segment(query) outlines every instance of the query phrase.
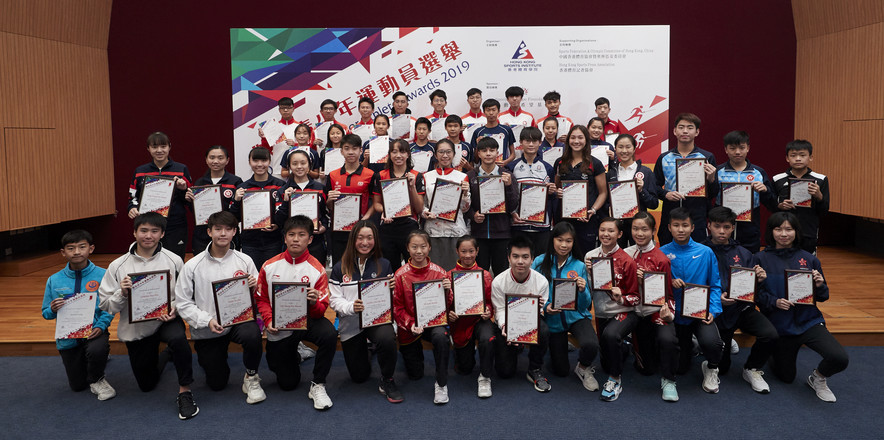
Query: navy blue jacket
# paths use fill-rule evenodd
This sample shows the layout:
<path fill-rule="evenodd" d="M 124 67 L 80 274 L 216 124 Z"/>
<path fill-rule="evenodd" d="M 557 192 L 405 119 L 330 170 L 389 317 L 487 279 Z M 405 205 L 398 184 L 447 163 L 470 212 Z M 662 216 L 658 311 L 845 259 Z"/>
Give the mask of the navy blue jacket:
<path fill-rule="evenodd" d="M 785 285 L 785 270 L 817 270 L 822 274 L 821 264 L 817 258 L 806 251 L 797 248 L 779 249 L 769 247 L 756 254 L 757 263 L 767 272 L 767 278 L 760 288 L 756 300 L 760 308 L 777 330 L 780 335 L 800 335 L 812 327 L 825 322 L 822 314 L 816 305 L 796 305 L 787 310 L 782 310 L 776 307 L 775 303 L 778 298 L 786 298 Z M 822 302 L 829 299 L 829 290 L 825 282 L 819 287 L 815 287 L 813 297 L 816 302 Z"/>
<path fill-rule="evenodd" d="M 282 235 L 279 228 L 271 232 L 267 232 L 262 230 L 246 230 L 241 232 L 241 241 L 243 246 L 260 247 L 277 244 L 282 248 Z M 259 182 L 254 180 L 254 176 L 239 185 L 236 189 L 243 188 L 247 191 L 266 190 L 271 190 L 271 193 L 274 205 L 273 212 L 281 205 L 281 199 L 277 190 L 285 185 L 285 181 L 277 177 L 271 175 L 266 181 Z M 242 201 L 234 202 L 230 210 L 236 217 L 242 220 Z"/>
<path fill-rule="evenodd" d="M 753 268 L 756 264 L 754 255 L 748 250 L 732 239 L 728 244 L 722 245 L 713 244 L 711 240 L 707 239 L 703 244 L 711 248 L 715 254 L 717 260 L 722 292 L 729 292 L 730 267 L 742 267 Z M 754 308 L 754 305 L 746 302 L 738 301 L 736 303 L 729 305 L 722 304 L 723 311 L 715 320 L 720 329 L 734 329 L 740 314 L 747 309 Z"/>
<path fill-rule="evenodd" d="M 183 178 L 186 182 L 188 187 L 192 186 L 192 181 L 187 166 L 169 159 L 167 164 L 161 169 L 156 166 L 154 162 L 150 162 L 136 168 L 132 181 L 129 188 L 129 199 L 127 211 L 139 207 L 145 176 L 157 176 L 176 177 Z M 177 227 L 187 226 L 186 208 L 187 204 L 185 197 L 186 192 L 175 188 L 167 219 L 167 229 L 173 229 Z"/>
<path fill-rule="evenodd" d="M 659 205 L 659 200 L 657 197 L 657 187 L 656 178 L 653 171 L 643 165 L 640 160 L 635 160 L 638 166 L 635 174 L 642 173 L 643 183 L 642 189 L 639 193 L 639 211 L 646 211 L 649 209 L 656 209 Z M 619 163 L 613 163 L 609 168 L 607 174 L 607 182 L 615 182 L 619 181 L 618 172 Z M 610 199 L 607 200 L 606 206 L 610 206 Z"/>

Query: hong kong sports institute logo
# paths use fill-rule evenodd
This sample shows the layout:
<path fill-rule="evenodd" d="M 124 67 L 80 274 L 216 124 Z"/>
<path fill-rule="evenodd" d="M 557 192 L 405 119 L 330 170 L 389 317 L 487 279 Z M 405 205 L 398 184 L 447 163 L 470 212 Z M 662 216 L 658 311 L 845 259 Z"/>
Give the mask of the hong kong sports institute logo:
<path fill-rule="evenodd" d="M 502 67 L 509 72 L 537 72 L 542 66 L 535 58 L 528 48 L 527 44 L 522 40 L 512 57 Z"/>
<path fill-rule="evenodd" d="M 529 59 L 535 59 L 531 53 L 527 47 L 526 43 L 522 40 L 512 58 L 512 59 L 516 60 Z"/>

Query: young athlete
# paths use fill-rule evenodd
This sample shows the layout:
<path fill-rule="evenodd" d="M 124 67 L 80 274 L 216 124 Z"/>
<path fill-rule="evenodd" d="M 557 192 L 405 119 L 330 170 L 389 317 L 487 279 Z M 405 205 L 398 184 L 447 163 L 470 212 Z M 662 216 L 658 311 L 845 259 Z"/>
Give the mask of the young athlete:
<path fill-rule="evenodd" d="M 813 159 L 813 146 L 809 141 L 797 139 L 788 143 L 786 147 L 786 160 L 789 164 L 790 169 L 773 177 L 773 183 L 774 192 L 778 197 L 777 210 L 782 211 L 790 211 L 797 217 L 801 225 L 802 234 L 800 244 L 802 249 L 815 254 L 817 243 L 820 219 L 829 209 L 829 180 L 825 175 L 812 171 L 809 166 Z M 801 179 L 808 179 L 813 181 L 808 186 L 808 192 L 811 197 L 811 207 L 798 207 L 790 198 L 790 183 L 792 178 Z"/>
<path fill-rule="evenodd" d="M 591 146 L 591 151 L 594 157 L 598 158 L 605 166 L 606 172 L 616 161 L 615 147 L 612 144 L 604 140 L 604 124 L 600 118 L 591 118 L 587 127 L 589 134 L 589 139 Z"/>
<path fill-rule="evenodd" d="M 505 255 L 507 243 L 511 237 L 510 230 L 510 217 L 506 212 L 513 212 L 518 202 L 517 188 L 513 184 L 512 174 L 503 170 L 495 163 L 498 151 L 496 142 L 492 139 L 486 137 L 478 141 L 476 154 L 480 161 L 480 165 L 467 173 L 467 177 L 469 181 L 471 198 L 470 207 L 466 214 L 470 222 L 472 240 L 475 241 L 478 252 L 477 261 L 481 267 L 491 269 L 495 275 L 501 273 L 508 267 Z M 504 213 L 483 213 L 480 204 L 479 178 L 484 176 L 500 176 L 504 187 Z"/>
<path fill-rule="evenodd" d="M 407 94 L 401 91 L 397 91 L 392 94 L 393 104 L 392 114 L 396 115 L 399 114 L 412 114 L 411 110 L 408 108 L 409 100 Z"/>
<path fill-rule="evenodd" d="M 323 147 L 327 146 L 321 138 L 316 135 L 316 129 L 322 129 L 322 124 L 327 123 L 332 123 L 324 127 L 326 130 L 330 129 L 331 125 L 339 125 L 342 127 L 345 125 L 335 119 L 335 115 L 338 109 L 338 103 L 332 99 L 324 99 L 320 105 L 320 121 L 315 126 L 313 132 L 313 138 L 311 142 L 315 150 L 322 151 Z"/>
<path fill-rule="evenodd" d="M 313 147 L 311 142 L 314 138 L 313 129 L 308 123 L 301 123 L 296 126 L 295 133 L 296 145 L 289 148 L 283 153 L 279 163 L 280 169 L 280 174 L 282 179 L 287 180 L 290 174 L 289 165 L 289 155 L 294 151 L 300 150 L 307 153 L 311 160 L 312 169 L 308 170 L 308 174 L 311 178 L 315 179 L 319 177 L 319 155 Z"/>
<path fill-rule="evenodd" d="M 572 119 L 563 115 L 561 115 L 559 111 L 561 103 L 561 94 L 555 90 L 548 92 L 543 96 L 544 104 L 548 111 L 548 113 L 545 117 L 537 119 L 540 121 L 544 121 L 550 118 L 553 118 L 557 120 L 558 124 L 567 123 L 569 126 L 574 125 Z M 564 143 L 567 140 L 564 134 L 558 137 L 557 141 Z"/>
<path fill-rule="evenodd" d="M 246 403 L 253 404 L 266 400 L 266 396 L 261 386 L 258 371 L 263 350 L 261 333 L 255 320 L 243 322 L 225 328 L 217 321 L 212 282 L 248 275 L 248 285 L 253 291 L 257 284 L 257 271 L 252 260 L 247 254 L 231 249 L 230 245 L 239 223 L 233 214 L 223 211 L 211 215 L 209 219 L 209 232 L 212 242 L 207 251 L 192 258 L 185 264 L 175 285 L 175 297 L 180 315 L 188 323 L 199 363 L 205 372 L 207 386 L 216 392 L 226 388 L 231 371 L 227 361 L 229 343 L 232 341 L 242 346 L 245 371 L 242 390 L 247 396 Z"/>
<path fill-rule="evenodd" d="M 638 191 L 639 212 L 655 209 L 659 206 L 659 200 L 656 195 L 656 184 L 654 173 L 635 158 L 636 144 L 635 138 L 628 134 L 620 134 L 615 141 L 615 149 L 617 164 L 609 167 L 607 175 L 608 182 L 635 180 Z M 634 243 L 631 237 L 631 219 L 621 219 L 623 235 L 619 241 L 621 247 L 628 246 Z"/>
<path fill-rule="evenodd" d="M 469 210 L 471 198 L 469 182 L 465 173 L 452 168 L 452 162 L 455 150 L 452 142 L 444 138 L 436 144 L 436 168 L 424 174 L 424 186 L 426 190 L 424 208 L 421 215 L 424 219 L 424 229 L 429 235 L 432 248 L 429 252 L 431 260 L 446 270 L 453 268 L 456 262 L 456 243 L 458 238 L 469 233 L 462 213 Z M 459 209 L 454 212 L 454 222 L 438 218 L 442 212 L 432 212 L 432 202 L 435 191 L 436 181 L 440 179 L 461 184 L 462 189 Z"/>
<path fill-rule="evenodd" d="M 469 112 L 461 117 L 462 121 L 464 125 L 475 124 L 476 128 L 485 124 L 486 120 L 481 108 L 482 100 L 482 91 L 477 88 L 470 88 L 466 93 L 467 97 L 467 101 L 469 108 Z M 471 133 L 464 133 L 464 139 L 471 139 Z"/>
<path fill-rule="evenodd" d="M 604 133 L 602 138 L 603 140 L 608 136 L 617 133 L 623 134 L 628 131 L 619 120 L 614 120 L 609 117 L 609 114 L 611 110 L 610 101 L 604 97 L 600 97 L 594 102 L 596 115 L 604 122 Z"/>
<path fill-rule="evenodd" d="M 489 99 L 484 101 L 482 106 L 484 114 L 486 118 L 486 124 L 474 130 L 470 142 L 471 148 L 475 151 L 478 140 L 484 137 L 489 137 L 495 140 L 498 144 L 499 149 L 497 163 L 501 166 L 505 166 L 511 162 L 516 158 L 514 145 L 516 141 L 512 129 L 508 126 L 503 124 L 498 118 L 500 103 L 494 99 Z"/>
<path fill-rule="evenodd" d="M 410 232 L 419 228 L 419 218 L 424 209 L 424 196 L 425 192 L 423 176 L 413 169 L 410 148 L 407 141 L 400 139 L 391 142 L 385 169 L 375 174 L 371 184 L 371 190 L 375 211 L 380 213 L 380 221 L 378 243 L 384 257 L 391 266 L 391 271 L 395 272 L 402 265 L 402 261 L 408 259 L 408 252 L 405 242 Z M 396 212 L 386 213 L 384 207 L 381 181 L 406 177 L 409 196 L 411 215 L 395 217 Z"/>
<path fill-rule="evenodd" d="M 229 162 L 229 155 L 227 149 L 220 145 L 213 145 L 206 152 L 206 162 L 208 169 L 206 173 L 194 183 L 195 186 L 212 185 L 221 185 L 221 195 L 222 209 L 229 211 L 234 201 L 234 191 L 242 182 L 241 178 L 226 171 L 226 167 Z M 195 225 L 192 241 L 192 251 L 195 256 L 205 250 L 210 243 L 206 225 Z M 193 191 L 189 188 L 185 195 L 186 200 L 192 204 L 194 199 Z"/>
<path fill-rule="evenodd" d="M 370 202 L 370 183 L 374 175 L 372 171 L 362 166 L 359 162 L 359 157 L 361 153 L 361 140 L 358 135 L 348 134 L 343 137 L 342 144 L 342 151 L 345 161 L 344 167 L 329 172 L 324 189 L 327 207 L 333 216 L 334 210 L 334 203 L 342 193 L 351 194 L 361 194 L 360 214 L 362 219 L 370 219 L 374 213 L 374 204 Z M 340 260 L 347 242 L 349 231 L 333 231 L 329 240 L 333 263 Z"/>
<path fill-rule="evenodd" d="M 425 117 L 431 120 L 447 118 L 448 114 L 445 109 L 447 102 L 447 94 L 442 89 L 435 89 L 429 96 L 430 103 L 434 111 L 429 115 Z"/>
<path fill-rule="evenodd" d="M 291 97 L 284 97 L 278 100 L 278 110 L 280 114 L 280 119 L 273 122 L 278 122 L 282 129 L 282 136 L 278 139 L 267 140 L 262 125 L 256 129 L 261 140 L 260 145 L 271 152 L 271 163 L 281 163 L 282 155 L 291 147 L 296 146 L 295 133 L 296 125 L 300 123 L 293 118 L 294 102 Z"/>
<path fill-rule="evenodd" d="M 309 253 L 324 267 L 327 259 L 326 238 L 326 233 L 328 226 L 328 214 L 325 199 L 324 186 L 317 181 L 310 178 L 307 173 L 311 166 L 311 158 L 304 150 L 297 150 L 288 156 L 291 173 L 287 181 L 278 191 L 278 199 L 283 201 L 277 207 L 274 216 L 274 222 L 281 230 L 291 216 L 290 203 L 293 193 L 308 192 L 316 193 L 319 198 L 317 210 L 318 216 L 318 225 L 311 233 L 314 237 L 308 246 Z"/>
<path fill-rule="evenodd" d="M 449 115 L 445 121 L 445 126 L 448 137 L 447 139 L 455 145 L 455 156 L 452 162 L 455 168 L 463 172 L 467 172 L 473 169 L 473 150 L 467 142 L 462 141 L 463 135 L 463 123 L 461 118 L 456 115 Z"/>
<path fill-rule="evenodd" d="M 413 283 L 417 282 L 442 279 L 442 284 L 446 291 L 450 289 L 450 281 L 445 270 L 431 261 L 429 257 L 431 249 L 430 237 L 422 230 L 415 230 L 408 235 L 407 244 L 410 256 L 408 263 L 395 272 L 395 283 L 393 299 L 393 315 L 398 328 L 397 337 L 408 377 L 413 380 L 422 379 L 424 372 L 424 360 L 422 338 L 432 342 L 435 367 L 434 404 L 447 404 L 449 400 L 447 385 L 450 348 L 449 333 L 446 325 L 427 328 L 417 326 L 416 318 Z"/>
<path fill-rule="evenodd" d="M 550 163 L 541 159 L 538 154 L 540 131 L 534 127 L 526 127 L 520 134 L 520 142 L 523 153 L 521 157 L 508 164 L 505 169 L 513 175 L 513 196 L 516 204 L 511 211 L 512 234 L 523 234 L 529 237 L 534 244 L 534 256 L 546 251 L 545 247 L 549 240 L 550 229 L 552 224 L 556 191 L 553 168 Z M 540 184 L 547 185 L 547 204 L 544 222 L 540 223 L 523 221 L 519 216 L 520 193 L 522 184 Z M 495 270 L 495 274 L 501 273 Z"/>
<path fill-rule="evenodd" d="M 595 248 L 598 234 L 599 218 L 598 212 L 604 207 L 607 199 L 607 192 L 605 176 L 605 167 L 599 160 L 591 155 L 590 147 L 588 143 L 589 133 L 586 127 L 581 125 L 573 125 L 568 134 L 568 141 L 562 157 L 554 165 L 556 179 L 555 183 L 557 197 L 560 201 L 563 193 L 562 182 L 567 181 L 587 181 L 588 205 L 587 218 L 573 219 L 561 219 L 561 209 L 556 209 L 554 214 L 557 219 L 572 223 L 577 233 L 577 243 L 579 251 Z"/>
<path fill-rule="evenodd" d="M 500 123 L 509 126 L 521 125 L 527 127 L 536 126 L 535 120 L 532 114 L 526 111 L 521 108 L 521 103 L 524 96 L 524 89 L 518 86 L 512 86 L 506 89 L 505 94 L 506 99 L 509 105 L 507 111 L 501 111 L 499 115 Z"/>
<path fill-rule="evenodd" d="M 401 403 L 404 399 L 393 378 L 397 360 L 397 348 L 396 335 L 392 323 L 361 328 L 359 315 L 364 309 L 364 303 L 359 297 L 358 281 L 379 278 L 392 277 L 393 272 L 388 261 L 381 256 L 381 248 L 377 228 L 369 221 L 362 220 L 355 225 L 349 236 L 347 245 L 342 258 L 332 269 L 329 283 L 330 291 L 330 305 L 338 315 L 341 345 L 347 369 L 352 380 L 357 383 L 365 382 L 371 374 L 371 366 L 368 340 L 375 344 L 378 364 L 381 370 L 379 390 L 391 403 Z"/>
<path fill-rule="evenodd" d="M 776 212 L 768 219 L 766 233 L 767 247 L 756 255 L 757 261 L 768 276 L 759 290 L 757 301 L 762 311 L 777 330 L 779 339 L 772 356 L 774 376 L 787 383 L 791 383 L 796 377 L 796 360 L 800 347 L 804 345 L 822 356 L 822 360 L 805 381 L 815 392 L 818 398 L 826 402 L 835 402 L 836 398 L 827 385 L 827 379 L 847 368 L 849 361 L 846 351 L 828 330 L 823 316 L 815 303 L 829 300 L 829 292 L 819 260 L 801 247 L 802 227 L 798 217 L 790 212 Z M 788 300 L 785 288 L 786 270 L 804 270 L 812 272 L 813 284 L 813 304 L 797 304 Z"/>
<path fill-rule="evenodd" d="M 557 137 L 559 122 L 555 117 L 542 119 L 541 126 L 543 137 L 539 150 L 539 154 L 542 159 L 548 163 L 553 163 L 560 158 L 564 150 L 565 145 L 564 141 L 560 141 Z"/>
<path fill-rule="evenodd" d="M 155 388 L 170 357 L 173 362 L 177 373 L 179 389 L 177 402 L 180 419 L 184 420 L 196 416 L 199 410 L 194 401 L 190 386 L 193 381 L 192 362 L 192 352 L 186 336 L 184 323 L 178 315 L 178 303 L 173 295 L 170 312 L 159 316 L 157 320 L 131 322 L 128 300 L 133 284 L 131 275 L 147 272 L 168 271 L 169 286 L 174 287 L 178 276 L 183 267 L 183 262 L 180 257 L 163 247 L 161 242 L 166 226 L 166 219 L 156 213 L 144 213 L 134 219 L 134 241 L 128 252 L 111 262 L 99 286 L 102 309 L 112 314 L 120 313 L 117 330 L 118 338 L 125 343 L 131 367 L 139 388 L 145 392 Z M 167 344 L 162 356 L 157 353 L 160 341 Z"/>
<path fill-rule="evenodd" d="M 100 297 L 96 292 L 106 270 L 93 264 L 89 258 L 94 250 L 92 234 L 83 230 L 73 230 L 66 233 L 61 240 L 61 254 L 67 261 L 65 268 L 51 276 L 47 279 L 42 306 L 42 317 L 47 320 L 56 319 L 58 311 L 64 306 L 67 299 L 78 294 L 95 295 L 94 317 L 91 329 L 87 337 L 56 340 L 56 346 L 63 362 L 70 387 L 74 391 L 81 391 L 87 388 L 101 401 L 113 398 L 117 394 L 105 378 L 105 368 L 110 350 L 108 330 L 114 315 L 100 309 Z"/>
<path fill-rule="evenodd" d="M 335 154 L 341 154 L 342 142 L 343 137 L 346 133 L 343 125 L 339 124 L 332 124 L 328 129 L 328 143 L 325 148 L 321 148 L 319 154 L 319 174 L 317 180 L 324 185 L 327 179 L 327 174 L 336 169 L 340 168 L 332 164 L 331 159 L 327 162 L 326 157 Z"/>
<path fill-rule="evenodd" d="M 376 174 L 386 167 L 386 161 L 383 163 L 374 163 L 370 162 L 370 158 L 369 145 L 374 137 L 364 142 L 362 149 L 362 165 L 370 169 Z M 388 115 L 378 114 L 374 120 L 374 128 L 377 137 L 384 136 L 388 136 L 388 130 L 390 126 L 390 121 Z"/>
<path fill-rule="evenodd" d="M 359 121 L 349 126 L 349 134 L 357 135 L 362 140 L 366 140 L 375 135 L 372 114 L 375 108 L 375 104 L 372 98 L 367 97 L 363 97 L 359 99 L 357 107 L 360 117 Z"/>
<path fill-rule="evenodd" d="M 271 191 L 271 197 L 274 213 L 281 203 L 278 190 L 285 185 L 285 181 L 272 175 L 272 170 L 270 166 L 270 153 L 266 148 L 258 147 L 250 151 L 248 157 L 250 166 L 253 172 L 252 177 L 239 185 L 234 195 L 234 203 L 231 207 L 230 211 L 236 218 L 241 219 L 242 207 L 242 199 L 247 191 Z M 271 222 L 271 226 L 258 230 L 244 230 L 241 235 L 242 251 L 249 256 L 252 261 L 262 265 L 269 258 L 279 253 L 282 240 L 278 225 Z"/>
<path fill-rule="evenodd" d="M 140 209 L 140 202 L 144 188 L 144 179 L 148 176 L 164 176 L 173 178 L 175 187 L 171 203 L 168 212 L 163 216 L 167 218 L 168 226 L 162 242 L 165 248 L 171 251 L 183 259 L 185 252 L 188 228 L 187 223 L 185 194 L 192 181 L 187 166 L 181 163 L 175 162 L 169 157 L 171 143 L 168 136 L 160 131 L 150 134 L 147 140 L 147 148 L 153 161 L 136 168 L 129 190 L 128 216 L 132 220 L 142 213 Z"/>
<path fill-rule="evenodd" d="M 415 124 L 415 140 L 410 145 L 412 160 L 414 165 L 414 169 L 421 173 L 425 173 L 435 167 L 435 143 L 429 141 L 428 138 L 432 124 L 428 118 L 418 118 Z"/>

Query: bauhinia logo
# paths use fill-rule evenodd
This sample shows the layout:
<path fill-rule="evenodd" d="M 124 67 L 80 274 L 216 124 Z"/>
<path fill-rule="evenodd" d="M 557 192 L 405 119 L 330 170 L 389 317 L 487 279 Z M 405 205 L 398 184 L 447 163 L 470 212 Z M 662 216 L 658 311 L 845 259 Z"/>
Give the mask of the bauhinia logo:
<path fill-rule="evenodd" d="M 529 51 L 525 42 L 521 40 L 521 42 L 513 56 L 512 59 L 534 59 L 534 58 L 530 51 Z"/>

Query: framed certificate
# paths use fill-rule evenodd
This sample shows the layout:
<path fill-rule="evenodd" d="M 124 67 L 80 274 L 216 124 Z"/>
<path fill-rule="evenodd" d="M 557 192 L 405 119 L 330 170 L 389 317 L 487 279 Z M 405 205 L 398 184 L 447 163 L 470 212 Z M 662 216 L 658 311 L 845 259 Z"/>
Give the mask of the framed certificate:
<path fill-rule="evenodd" d="M 793 204 L 797 207 L 809 208 L 812 207 L 812 197 L 809 193 L 809 184 L 816 182 L 811 179 L 803 179 L 789 178 L 789 197 Z"/>
<path fill-rule="evenodd" d="M 563 151 L 563 147 L 554 145 L 547 150 L 542 153 L 542 159 L 546 162 L 550 164 L 554 164 L 556 160 L 562 157 Z"/>
<path fill-rule="evenodd" d="M 393 139 L 411 139 L 411 124 L 412 120 L 410 115 L 406 114 L 398 114 L 394 115 L 391 115 L 391 119 L 390 134 Z"/>
<path fill-rule="evenodd" d="M 591 268 L 590 266 L 591 271 L 590 275 L 592 280 L 592 290 L 611 291 L 614 286 L 614 278 L 613 259 L 610 257 L 592 257 L 590 260 Z"/>
<path fill-rule="evenodd" d="M 297 215 L 302 215 L 311 219 L 314 227 L 314 231 L 319 229 L 320 222 L 319 217 L 319 203 L 321 203 L 321 197 L 319 192 L 315 191 L 297 191 L 290 194 L 289 209 L 289 216 L 293 217 Z"/>
<path fill-rule="evenodd" d="M 308 302 L 307 297 L 310 285 L 306 283 L 271 282 L 272 299 L 271 303 L 272 309 L 272 327 L 281 330 L 307 330 L 308 312 Z"/>
<path fill-rule="evenodd" d="M 460 183 L 437 178 L 435 182 L 434 190 L 429 209 L 439 219 L 452 222 L 455 222 L 460 210 L 462 188 Z"/>
<path fill-rule="evenodd" d="M 158 320 L 160 316 L 171 313 L 171 297 L 172 293 L 170 281 L 170 270 L 135 273 L 128 274 L 132 282 L 128 303 L 130 323 Z"/>
<path fill-rule="evenodd" d="M 683 295 L 681 315 L 683 317 L 703 320 L 707 318 L 710 300 L 709 295 L 710 290 L 708 286 L 699 285 L 686 283 L 683 289 Z"/>
<path fill-rule="evenodd" d="M 425 328 L 432 327 L 443 326 L 448 324 L 447 315 L 447 308 L 445 292 L 442 286 L 442 279 L 413 283 L 414 301 L 415 306 L 416 326 Z"/>
<path fill-rule="evenodd" d="M 195 186 L 191 187 L 194 199 L 193 202 L 195 222 L 196 225 L 207 225 L 209 216 L 215 213 L 223 210 L 222 204 L 221 189 L 221 185 L 207 185 L 205 186 Z"/>
<path fill-rule="evenodd" d="M 451 271 L 453 294 L 453 311 L 459 316 L 481 315 L 485 312 L 484 289 L 484 274 L 482 270 L 470 270 L 466 271 Z"/>
<path fill-rule="evenodd" d="M 636 180 L 626 180 L 628 181 L 608 182 L 607 185 L 611 209 L 611 217 L 618 219 L 624 219 L 633 218 L 639 211 L 638 186 Z"/>
<path fill-rule="evenodd" d="M 546 222 L 548 185 L 542 184 L 534 184 L 522 183 L 520 189 L 519 216 L 521 220 L 530 223 L 535 223 L 542 224 Z"/>
<path fill-rule="evenodd" d="M 361 218 L 361 208 L 362 194 L 342 193 L 337 200 L 334 200 L 332 218 L 332 231 L 350 231 Z"/>
<path fill-rule="evenodd" d="M 86 338 L 90 335 L 94 321 L 95 315 L 97 292 L 84 292 L 75 294 L 67 298 L 62 306 L 57 312 L 56 318 L 55 339 L 71 339 Z"/>
<path fill-rule="evenodd" d="M 433 156 L 433 153 L 429 151 L 420 151 L 416 152 L 413 152 L 411 156 L 413 164 L 413 169 L 421 173 L 426 173 L 429 169 L 430 163 Z"/>
<path fill-rule="evenodd" d="M 375 135 L 373 124 L 355 124 L 351 126 L 351 133 L 360 137 L 360 140 L 363 142 Z"/>
<path fill-rule="evenodd" d="M 754 303 L 756 288 L 756 273 L 754 269 L 744 267 L 734 266 L 730 267 L 728 287 L 728 298 L 740 301 Z"/>
<path fill-rule="evenodd" d="M 448 134 L 445 126 L 445 122 L 446 118 L 431 118 L 431 129 L 429 137 L 430 141 L 436 141 L 444 139 L 448 137 Z"/>
<path fill-rule="evenodd" d="M 553 281 L 553 288 L 551 294 L 551 303 L 553 308 L 564 311 L 577 311 L 577 296 L 578 292 L 577 285 L 577 280 L 572 278 L 555 278 Z"/>
<path fill-rule="evenodd" d="M 539 319 L 540 301 L 538 297 L 531 295 L 514 295 L 508 294 L 504 297 L 506 302 L 505 313 L 506 342 L 510 343 L 525 344 L 538 344 Z"/>
<path fill-rule="evenodd" d="M 358 282 L 358 298 L 362 300 L 364 309 L 360 314 L 360 328 L 367 328 L 392 323 L 392 285 L 393 281 L 392 277 L 363 280 Z"/>
<path fill-rule="evenodd" d="M 736 220 L 743 222 L 752 222 L 752 213 L 754 202 L 754 190 L 751 183 L 727 183 L 723 182 L 721 185 L 721 198 L 722 206 L 730 208 L 737 216 Z"/>
<path fill-rule="evenodd" d="M 786 299 L 796 305 L 814 305 L 815 301 L 813 296 L 814 286 L 812 271 L 808 270 L 790 270 L 786 269 L 785 275 Z"/>
<path fill-rule="evenodd" d="M 390 140 L 389 136 L 377 136 L 369 140 L 368 146 L 369 152 L 369 162 L 377 164 L 386 164 L 390 145 L 389 140 Z"/>
<path fill-rule="evenodd" d="M 566 118 L 562 117 L 557 117 L 558 127 L 556 137 L 557 139 L 568 134 L 572 126 L 572 122 Z"/>
<path fill-rule="evenodd" d="M 380 181 L 382 199 L 384 210 L 384 215 L 388 218 L 392 218 L 409 217 L 413 215 L 407 177 L 383 180 Z"/>
<path fill-rule="evenodd" d="M 463 125 L 463 132 L 462 130 L 463 138 L 469 143 L 472 138 L 473 133 L 479 128 L 485 125 L 483 121 L 483 123 L 467 123 Z M 484 116 L 483 119 L 484 121 Z"/>
<path fill-rule="evenodd" d="M 215 318 L 220 325 L 225 328 L 234 325 L 255 320 L 255 316 L 251 293 L 248 283 L 248 276 L 242 276 L 216 281 L 211 282 L 214 298 L 216 315 Z"/>
<path fill-rule="evenodd" d="M 505 191 L 505 187 L 502 176 L 478 176 L 477 180 L 479 204 L 479 212 L 486 215 L 495 214 L 506 214 Z"/>
<path fill-rule="evenodd" d="M 687 197 L 706 197 L 706 185 L 705 170 L 704 166 L 707 161 L 703 158 L 690 158 L 686 159 L 680 158 L 676 158 L 676 191 Z"/>
<path fill-rule="evenodd" d="M 255 191 L 246 191 L 243 196 L 242 201 L 242 216 L 243 230 L 251 230 L 269 228 L 272 224 L 271 217 L 273 205 L 272 190 L 257 190 Z"/>
<path fill-rule="evenodd" d="M 578 180 L 574 181 L 561 181 L 563 191 L 561 204 L 562 206 L 562 219 L 586 219 L 588 212 L 588 186 L 589 182 L 585 181 Z"/>
<path fill-rule="evenodd" d="M 665 272 L 644 271 L 643 276 L 643 282 L 641 286 L 642 306 L 663 306 L 666 300 L 665 296 L 667 287 L 666 274 Z"/>
<path fill-rule="evenodd" d="M 143 182 L 141 197 L 139 204 L 139 213 L 156 212 L 167 218 L 175 190 L 174 178 L 166 176 L 156 176 L 150 175 L 144 177 Z"/>
<path fill-rule="evenodd" d="M 337 170 L 343 168 L 345 161 L 340 148 L 327 148 L 324 153 L 324 173 L 328 174 L 332 171 Z"/>

